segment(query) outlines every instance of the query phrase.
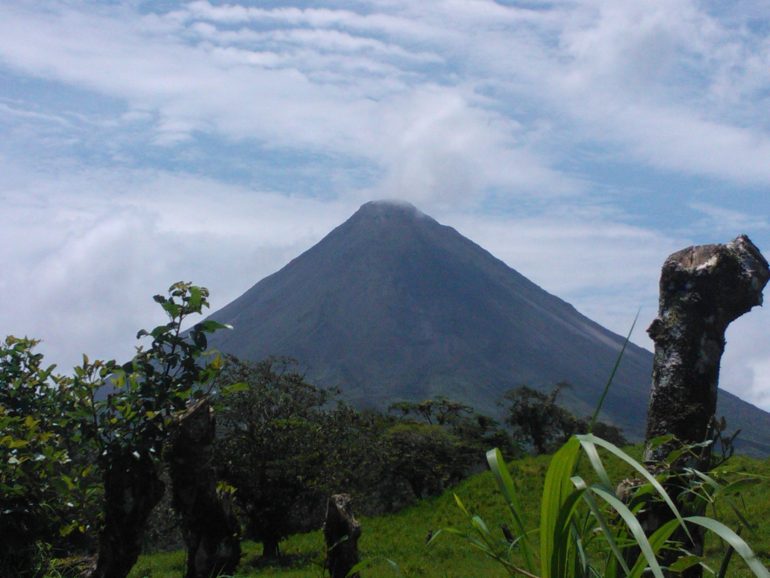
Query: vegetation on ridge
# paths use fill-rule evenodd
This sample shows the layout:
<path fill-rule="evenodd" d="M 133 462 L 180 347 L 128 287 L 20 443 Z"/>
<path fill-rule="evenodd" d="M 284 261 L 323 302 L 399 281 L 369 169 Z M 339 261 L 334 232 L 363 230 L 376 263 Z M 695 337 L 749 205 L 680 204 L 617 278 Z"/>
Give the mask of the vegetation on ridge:
<path fill-rule="evenodd" d="M 442 528 L 451 527 L 462 529 L 468 528 L 467 519 L 456 504 L 454 496 L 458 496 L 469 510 L 483 518 L 491 530 L 502 540 L 502 524 L 510 524 L 492 472 L 484 472 L 473 476 L 440 495 L 422 500 L 396 513 L 360 518 L 364 532 L 359 542 L 363 560 L 370 561 L 371 567 L 363 576 L 399 576 L 387 560 L 395 561 L 406 576 L 438 578 L 500 577 L 506 575 L 496 562 L 482 555 L 456 537 L 443 535 L 428 546 L 425 540 Z M 757 478 L 757 483 L 743 488 L 741 494 L 746 507 L 746 517 L 754 526 L 754 531 L 742 533 L 765 565 L 770 565 L 770 490 L 770 460 L 761 460 L 743 456 L 734 456 L 719 469 L 723 476 L 742 476 L 749 473 Z M 323 537 L 320 531 L 291 535 L 283 544 L 284 565 L 259 566 L 256 562 L 262 549 L 256 544 L 247 542 L 244 546 L 245 557 L 235 576 L 242 578 L 277 576 L 289 578 L 323 577 L 322 565 Z M 551 455 L 523 457 L 508 463 L 508 469 L 517 484 L 521 501 L 525 506 L 522 514 L 527 527 L 536 529 L 545 474 L 552 459 Z M 177 551 L 143 556 L 130 576 L 134 578 L 177 578 L 184 563 L 184 552 Z M 717 566 L 726 548 L 716 537 L 707 542 L 706 557 L 712 566 Z M 714 513 L 731 527 L 737 527 L 739 520 L 726 502 L 717 501 Z M 607 463 L 607 473 L 612 480 L 623 479 L 630 473 L 626 466 L 613 460 Z M 754 575 L 736 559 L 731 566 L 729 576 L 740 578 Z M 641 447 L 625 447 L 630 456 L 640 457 Z M 581 463 L 578 471 L 587 476 L 587 464 Z"/>
<path fill-rule="evenodd" d="M 393 510 L 418 501 L 412 509 L 391 517 L 366 518 L 361 546 L 370 563 L 394 557 L 407 575 L 450 575 L 462 566 L 471 576 L 487 567 L 484 558 L 446 553 L 435 539 L 443 527 L 464 537 L 510 574 L 549 577 L 598 576 L 600 572 L 640 574 L 648 565 L 658 577 L 656 555 L 660 548 L 680 548 L 668 539 L 686 512 L 645 539 L 635 517 L 652 505 L 651 495 L 670 505 L 672 501 L 646 470 L 614 446 L 591 435 L 572 435 L 587 425 L 555 405 L 558 388 L 549 396 L 523 389 L 509 394 L 509 424 L 516 428 L 518 439 L 537 451 L 563 444 L 547 468 L 525 473 L 515 464 L 510 478 L 499 450 L 487 455 L 505 502 L 476 504 L 461 493 L 467 484 L 457 486 L 453 516 L 441 507 L 449 498 L 431 498 L 457 483 L 476 467 L 486 447 L 503 444 L 513 453 L 513 439 L 490 418 L 475 414 L 468 406 L 443 398 L 393 405 L 391 415 L 358 412 L 335 400 L 335 392 L 309 385 L 291 366 L 272 360 L 255 364 L 212 357 L 212 363 L 200 363 L 208 353 L 206 334 L 223 326 L 211 320 L 198 324 L 186 335 L 181 330 L 183 318 L 207 306 L 207 290 L 180 282 L 170 288 L 168 297 L 155 296 L 170 321 L 140 335 L 153 340 L 126 364 L 85 360 L 72 377 L 61 377 L 44 366 L 32 340 L 7 338 L 0 351 L 0 497 L 2 534 L 18 539 L 0 544 L 0 575 L 39 577 L 64 574 L 63 555 L 93 551 L 98 531 L 100 554 L 93 576 L 124 577 L 136 560 L 147 517 L 164 492 L 162 469 L 175 420 L 215 393 L 222 422 L 213 461 L 222 483 L 220 500 L 239 507 L 248 532 L 263 543 L 259 565 L 270 575 L 282 573 L 278 544 L 283 537 L 321 523 L 318 506 L 330 492 L 348 491 L 357 496 L 361 513 Z M 750 489 L 756 479 L 733 474 L 721 463 L 717 472 L 689 472 L 684 490 L 695 500 L 705 500 L 717 508 L 727 503 L 729 513 L 747 533 L 761 533 L 751 521 L 751 507 L 740 507 L 730 494 Z M 388 531 L 404 534 L 410 526 L 387 529 L 388 522 L 425 506 L 439 507 L 444 522 L 423 510 L 421 542 L 434 544 L 422 557 L 427 566 L 411 563 L 402 550 L 386 551 Z M 622 503 L 608 473 L 595 448 L 601 445 L 623 468 L 647 479 L 632 485 L 630 501 Z M 689 522 L 717 532 L 752 568 L 755 576 L 768 576 L 759 559 L 753 556 L 741 539 L 711 519 L 688 517 Z M 146 557 L 131 575 L 156 576 Z M 457 505 L 471 524 L 470 533 L 459 530 Z M 703 562 L 697 557 L 678 555 L 679 566 Z M 607 561 L 596 567 L 589 556 L 599 552 Z M 539 552 L 530 532 L 540 526 Z M 577 468 L 582 447 L 588 462 Z M 530 463 L 545 464 L 547 458 L 530 458 Z M 598 535 L 605 535 L 605 546 L 596 546 Z M 287 541 L 318 538 L 313 533 Z M 643 558 L 632 553 L 635 546 L 642 548 Z M 599 497 L 611 508 L 597 506 Z M 182 527 L 188 539 L 192 528 Z M 505 507 L 513 517 L 505 520 Z"/>

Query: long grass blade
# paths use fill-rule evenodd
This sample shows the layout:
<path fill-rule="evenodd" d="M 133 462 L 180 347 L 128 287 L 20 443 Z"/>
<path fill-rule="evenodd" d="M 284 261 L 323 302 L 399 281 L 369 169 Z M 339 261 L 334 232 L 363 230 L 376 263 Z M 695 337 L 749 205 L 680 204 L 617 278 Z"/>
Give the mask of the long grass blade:
<path fill-rule="evenodd" d="M 564 501 L 558 515 L 553 537 L 554 549 L 552 553 L 551 567 L 553 576 L 568 576 L 567 569 L 574 565 L 578 545 L 570 539 L 577 536 L 572 532 L 574 528 L 573 517 L 581 500 L 582 495 L 585 491 L 585 487 L 574 490 Z"/>
<path fill-rule="evenodd" d="M 710 518 L 699 516 L 692 516 L 684 519 L 688 522 L 699 525 L 716 534 L 723 540 L 741 556 L 747 565 L 758 578 L 770 578 L 770 572 L 762 563 L 745 541 L 734 531 L 725 525 L 718 521 Z"/>
<path fill-rule="evenodd" d="M 578 438 L 584 451 L 588 458 L 591 465 L 602 483 L 608 490 L 612 488 L 612 484 L 597 450 L 594 440 L 597 439 L 593 434 L 586 434 L 585 440 Z"/>
<path fill-rule="evenodd" d="M 650 547 L 654 555 L 657 556 L 658 552 L 665 546 L 667 541 L 678 526 L 679 524 L 677 520 L 673 519 L 664 524 L 655 531 L 649 538 Z M 628 576 L 631 578 L 640 578 L 646 570 L 647 564 L 644 557 L 640 555 Z"/>
<path fill-rule="evenodd" d="M 661 498 L 667 505 L 691 541 L 692 537 L 678 509 L 666 491 L 655 477 L 651 475 L 643 465 L 613 444 L 607 441 L 589 434 L 575 436 L 580 442 L 583 447 L 593 445 L 597 445 L 605 449 L 635 469 L 643 478 L 647 480 Z M 599 471 L 596 473 L 601 477 L 608 477 L 601 464 L 601 470 L 603 474 Z"/>
<path fill-rule="evenodd" d="M 604 389 L 595 409 L 589 425 L 589 432 L 592 432 L 601 410 L 606 397 L 615 377 L 634 329 L 639 317 L 641 311 L 641 307 L 637 312 L 630 329 L 624 341 L 620 351 L 615 361 L 614 365 Z"/>
<path fill-rule="evenodd" d="M 623 570 L 626 577 L 631 571 L 630 570 L 623 556 L 621 549 L 617 543 L 615 536 L 608 523 L 604 515 L 595 500 L 592 493 L 586 491 L 583 495 L 584 501 L 588 504 L 589 508 L 597 522 L 606 541 L 617 562 Z M 616 565 L 610 565 L 614 568 Z"/>
<path fill-rule="evenodd" d="M 572 437 L 553 456 L 546 474 L 545 482 L 542 496 L 540 526 L 540 551 L 541 575 L 545 578 L 562 578 L 552 572 L 554 572 L 552 555 L 557 545 L 555 541 L 561 510 L 574 490 L 571 479 L 574 472 L 579 454 L 580 444 L 576 438 Z"/>
<path fill-rule="evenodd" d="M 592 486 L 591 491 L 610 505 L 623 519 L 629 531 L 632 535 L 640 549 L 641 554 L 646 560 L 650 570 L 656 578 L 664 578 L 661 568 L 656 559 L 655 553 L 638 520 L 626 505 L 613 494 L 598 486 Z"/>
<path fill-rule="evenodd" d="M 499 490 L 506 501 L 510 512 L 515 535 L 521 536 L 520 547 L 526 567 L 529 572 L 534 573 L 536 569 L 533 555 L 534 549 L 523 520 L 522 509 L 514 483 L 511 477 L 501 452 L 496 447 L 486 453 L 486 459 L 496 481 Z"/>

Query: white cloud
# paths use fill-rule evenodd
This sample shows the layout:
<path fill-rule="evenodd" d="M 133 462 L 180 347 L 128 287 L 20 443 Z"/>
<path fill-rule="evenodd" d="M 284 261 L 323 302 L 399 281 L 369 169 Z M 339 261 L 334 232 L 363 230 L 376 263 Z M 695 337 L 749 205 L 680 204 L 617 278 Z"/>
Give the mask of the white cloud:
<path fill-rule="evenodd" d="M 707 230 L 713 234 L 726 235 L 734 235 L 748 233 L 750 237 L 756 232 L 762 232 L 770 229 L 770 216 L 766 214 L 735 210 L 709 203 L 692 203 L 690 207 L 701 213 L 703 217 L 701 221 L 696 222 L 693 226 L 703 230 Z"/>
<path fill-rule="evenodd" d="M 0 258 L 8 270 L 0 282 L 4 299 L 0 311 L 6 333 L 25 334 L 45 339 L 41 351 L 64 367 L 77 363 L 80 354 L 123 359 L 131 354 L 136 330 L 164 321 L 150 296 L 178 280 L 190 280 L 211 288 L 214 310 L 225 305 L 261 278 L 273 272 L 313 244 L 354 212 L 360 199 L 353 197 L 332 202 L 303 197 L 290 197 L 226 185 L 204 178 L 158 171 L 90 171 L 41 175 L 31 169 L 5 163 L 1 167 L 11 183 L 0 188 L 4 209 L 0 219 Z M 626 333 L 639 306 L 643 309 L 633 340 L 646 348 L 652 346 L 644 331 L 656 313 L 656 288 L 660 267 L 667 255 L 691 242 L 620 222 L 617 214 L 599 209 L 550 210 L 534 215 L 489 216 L 481 212 L 463 210 L 436 202 L 419 205 L 442 222 L 452 226 L 549 291 L 572 303 L 583 313 L 621 334 Z M 732 329 L 723 366 L 723 383 L 732 391 L 766 408 L 769 385 L 762 370 L 770 359 L 763 341 L 767 312 L 755 310 Z"/>
<path fill-rule="evenodd" d="M 8 305 L 0 308 L 8 330 L 39 335 L 69 364 L 81 347 L 96 355 L 126 355 L 133 332 L 155 314 L 149 295 L 182 278 L 211 286 L 216 304 L 220 306 L 306 248 L 370 197 L 395 197 L 412 201 L 474 239 L 526 275 L 617 332 L 624 333 L 639 306 L 644 307 L 636 341 L 650 345 L 641 331 L 654 315 L 659 267 L 667 254 L 693 242 L 725 240 L 746 229 L 758 244 L 769 243 L 765 189 L 770 182 L 770 48 L 762 2 L 742 0 L 726 9 L 718 3 L 689 0 L 580 0 L 512 6 L 490 0 L 417 2 L 409 0 L 297 3 L 275 8 L 198 1 L 143 14 L 133 4 L 14 0 L 0 4 L 0 115 L 4 136 L 0 147 L 0 252 L 9 273 L 0 280 Z M 750 314 L 722 366 L 728 382 L 752 399 L 769 405 L 761 314 Z M 593 151 L 652 180 L 667 176 L 698 181 L 670 205 L 682 211 L 682 223 L 658 218 L 656 205 L 637 216 L 623 202 L 640 194 L 635 174 L 604 183 Z M 703 196 L 699 187 L 713 179 L 740 190 L 753 204 L 742 208 Z M 227 173 L 253 164 L 272 168 L 270 187 L 246 169 L 240 180 Z M 315 200 L 302 189 L 316 176 L 319 183 Z"/>
<path fill-rule="evenodd" d="M 474 2 L 370 2 L 353 9 L 283 7 L 273 9 L 193 2 L 172 13 L 141 15 L 126 8 L 83 9 L 80 5 L 52 3 L 47 11 L 23 3 L 0 8 L 0 56 L 16 70 L 80 86 L 123 100 L 131 108 L 154 112 L 157 144 L 170 145 L 192 139 L 197 132 L 215 132 L 227 138 L 253 140 L 266 146 L 315 149 L 360 157 L 380 167 L 386 175 L 400 169 L 412 152 L 403 146 L 403 134 L 414 128 L 403 121 L 422 114 L 425 92 L 442 92 L 442 102 L 461 101 L 455 112 L 439 130 L 471 129 L 490 146 L 471 138 L 457 152 L 475 168 L 488 157 L 510 165 L 506 186 L 514 190 L 577 188 L 575 175 L 560 174 L 553 168 L 569 162 L 559 140 L 541 130 L 555 120 L 558 135 L 571 131 L 570 140 L 616 147 L 617 153 L 656 168 L 753 184 L 769 183 L 770 132 L 763 115 L 770 78 L 770 42 L 745 28 L 717 19 L 690 0 L 649 0 L 633 3 L 588 0 L 535 9 L 514 8 L 482 0 Z M 426 183 L 442 176 L 441 167 L 456 164 L 454 155 L 436 161 L 427 155 L 417 182 Z M 481 178 L 467 182 L 482 194 L 500 179 Z"/>
<path fill-rule="evenodd" d="M 136 330 L 164 322 L 160 311 L 150 298 L 155 293 L 163 293 L 172 282 L 185 279 L 211 288 L 213 308 L 220 308 L 267 274 L 272 273 L 325 234 L 352 210 L 352 205 L 291 198 L 221 185 L 209 180 L 152 172 L 118 174 L 95 170 L 78 174 L 64 173 L 42 178 L 29 170 L 13 185 L 0 187 L 4 210 L 0 216 L 0 257 L 6 268 L 0 287 L 4 298 L 0 313 L 5 333 L 30 335 L 44 340 L 41 351 L 65 367 L 75 364 L 83 351 L 94 357 L 126 357 L 131 354 Z"/>

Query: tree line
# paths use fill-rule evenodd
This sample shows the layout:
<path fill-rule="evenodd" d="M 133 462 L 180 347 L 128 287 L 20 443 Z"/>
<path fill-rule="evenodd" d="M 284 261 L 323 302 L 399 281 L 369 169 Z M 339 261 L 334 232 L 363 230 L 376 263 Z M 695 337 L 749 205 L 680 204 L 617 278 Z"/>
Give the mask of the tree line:
<path fill-rule="evenodd" d="M 125 364 L 84 359 L 70 376 L 61 375 L 35 351 L 36 340 L 8 337 L 0 346 L 0 515 L 0 576 L 44 576 L 53 560 L 96 551 L 86 572 L 95 578 L 125 576 L 137 560 L 145 531 L 167 532 L 152 527 L 152 512 L 167 492 L 189 555 L 187 577 L 232 571 L 240 556 L 240 535 L 261 541 L 265 558 L 280 556 L 279 541 L 293 533 L 320 526 L 326 497 L 341 491 L 352 494 L 360 511 L 370 514 L 396 510 L 415 500 L 438 493 L 483 467 L 484 451 L 498 446 L 509 458 L 526 451 L 548 452 L 588 426 L 556 403 L 563 384 L 546 394 L 528 387 L 511 390 L 502 401 L 504 425 L 462 403 L 440 397 L 419 402 L 396 402 L 385 412 L 355 409 L 341 400 L 339 391 L 309 384 L 292 360 L 274 358 L 255 363 L 209 352 L 207 335 L 226 326 L 208 319 L 183 332 L 184 321 L 208 307 L 207 289 L 179 282 L 155 299 L 167 316 L 167 322 L 136 336 L 150 342 Z M 602 424 L 602 436 L 623 444 L 620 430 Z"/>

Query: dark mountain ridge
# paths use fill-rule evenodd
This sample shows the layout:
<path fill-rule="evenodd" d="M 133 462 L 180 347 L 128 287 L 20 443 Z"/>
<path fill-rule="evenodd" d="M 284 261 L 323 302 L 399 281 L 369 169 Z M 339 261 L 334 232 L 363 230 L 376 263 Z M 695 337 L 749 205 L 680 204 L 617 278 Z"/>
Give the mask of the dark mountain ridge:
<path fill-rule="evenodd" d="M 407 203 L 379 202 L 365 203 L 351 218 L 328 234 L 323 240 L 211 316 L 234 326 L 233 331 L 217 333 L 211 344 L 223 351 L 254 361 L 276 354 L 299 359 L 310 380 L 323 386 L 337 385 L 354 405 L 384 408 L 396 400 L 419 400 L 438 395 L 458 399 L 486 413 L 498 414 L 498 402 L 506 390 L 525 383 L 544 390 L 563 380 L 573 385 L 562 393 L 562 401 L 580 415 L 589 414 L 595 406 L 625 340 L 579 313 L 574 307 L 547 292 L 450 227 L 442 225 Z M 653 355 L 644 349 L 629 343 L 604 407 L 603 418 L 623 428 L 628 436 L 638 440 L 643 435 Z M 718 407 L 732 428 L 741 427 L 744 448 L 770 455 L 770 415 L 722 390 Z"/>

